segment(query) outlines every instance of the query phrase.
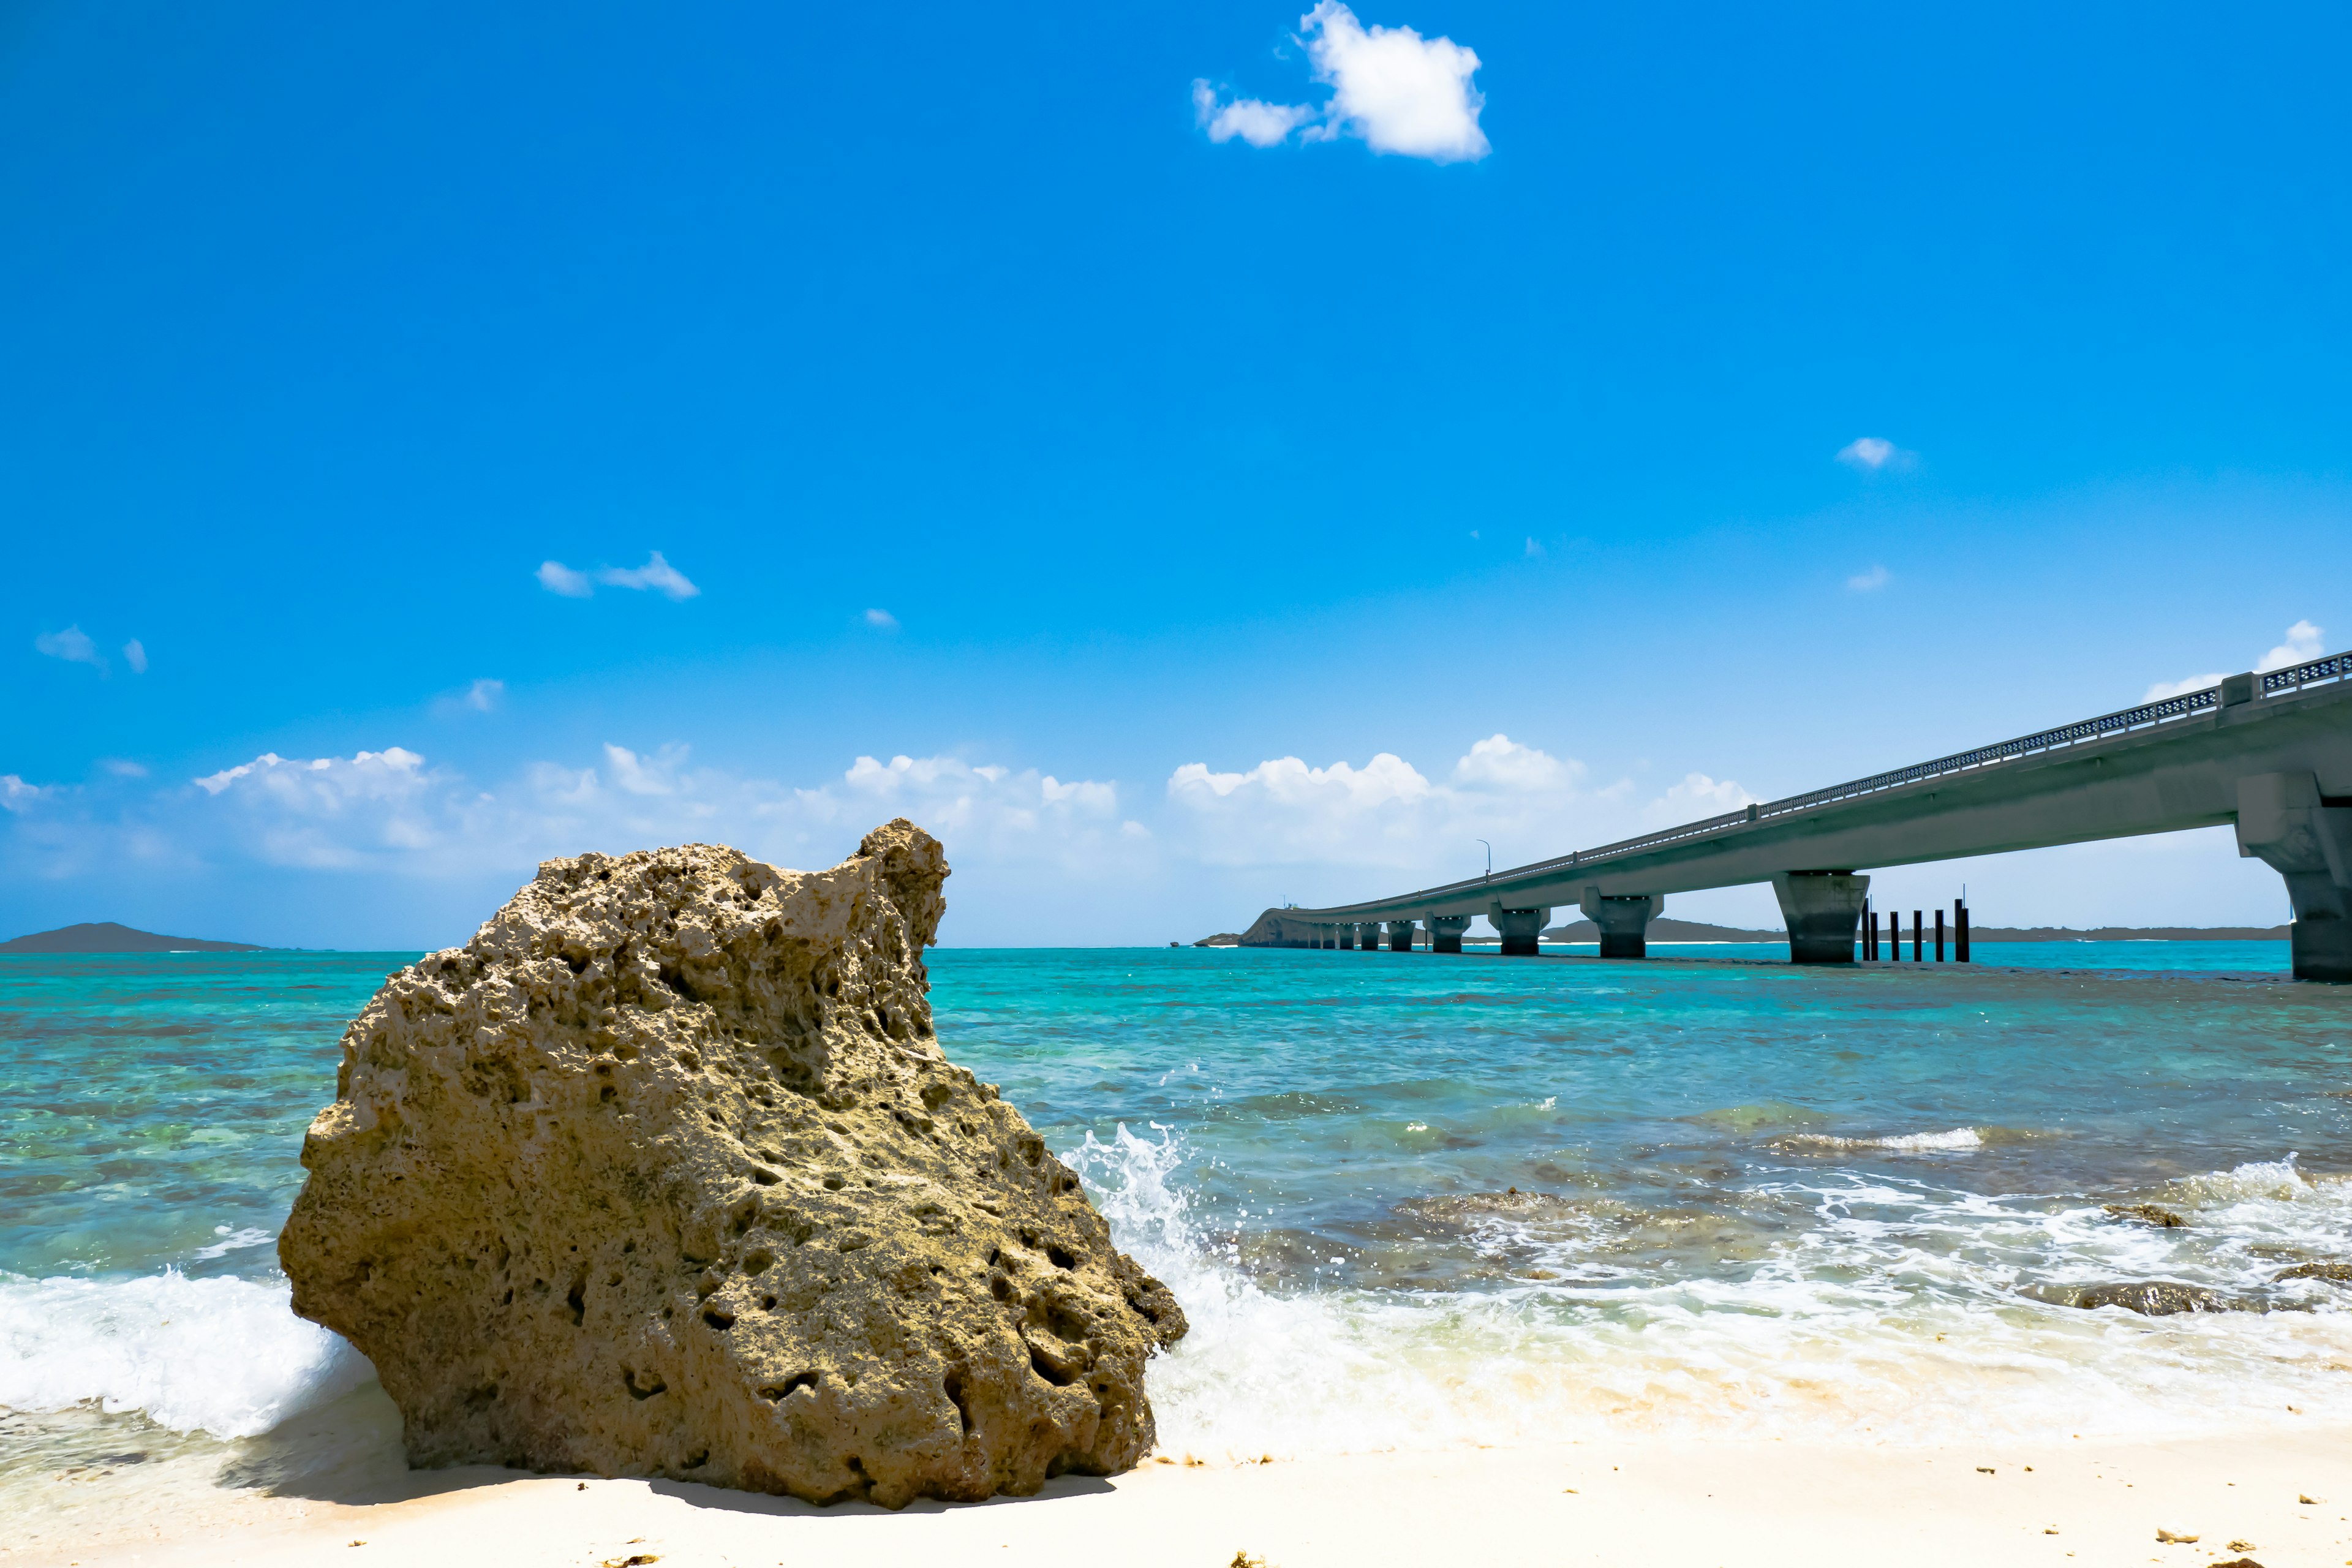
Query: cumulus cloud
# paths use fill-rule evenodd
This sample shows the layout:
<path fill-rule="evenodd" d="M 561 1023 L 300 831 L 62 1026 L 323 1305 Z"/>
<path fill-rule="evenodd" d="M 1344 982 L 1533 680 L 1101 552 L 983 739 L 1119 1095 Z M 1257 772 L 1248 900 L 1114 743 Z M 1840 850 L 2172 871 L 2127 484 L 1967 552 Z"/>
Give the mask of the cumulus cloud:
<path fill-rule="evenodd" d="M 1750 804 L 1761 804 L 1761 797 L 1753 795 L 1733 780 L 1717 780 L 1694 770 L 1644 808 L 1643 816 L 1657 826 L 1675 826 L 1738 810 Z"/>
<path fill-rule="evenodd" d="M 688 758 L 688 748 L 678 745 L 666 746 L 651 756 L 642 756 L 630 749 L 608 742 L 603 749 L 614 784 L 633 795 L 671 795 L 678 793 L 678 773 Z"/>
<path fill-rule="evenodd" d="M 1345 761 L 1314 768 L 1294 755 L 1266 760 L 1246 770 L 1223 772 L 1195 762 L 1173 770 L 1165 791 L 1186 846 L 1198 859 L 1223 865 L 1322 864 L 1387 867 L 1416 874 L 1453 871 L 1476 837 L 1523 847 L 1529 857 L 1568 847 L 1580 816 L 1609 794 L 1583 790 L 1584 766 L 1496 734 L 1475 743 L 1440 784 L 1393 752 L 1379 752 L 1360 768 Z"/>
<path fill-rule="evenodd" d="M 16 773 L 0 774 L 0 808 L 14 813 L 26 810 L 49 793 L 40 786 L 30 784 Z"/>
<path fill-rule="evenodd" d="M 1346 5 L 1325 0 L 1301 18 L 1297 40 L 1306 50 L 1316 80 L 1333 89 L 1323 106 L 1283 104 L 1251 99 L 1223 100 L 1206 80 L 1192 84 L 1196 118 L 1213 142 L 1239 139 L 1261 148 L 1277 145 L 1296 132 L 1302 142 L 1330 141 L 1344 135 L 1363 140 L 1373 151 L 1445 163 L 1477 161 L 1492 149 L 1478 121 L 1485 100 L 1470 80 L 1481 63 L 1475 53 L 1446 37 L 1425 38 L 1411 26 L 1365 26 Z"/>
<path fill-rule="evenodd" d="M 1452 775 L 1455 784 L 1469 788 L 1487 788 L 1522 792 L 1559 791 L 1574 787 L 1586 773 L 1583 763 L 1554 758 L 1541 750 L 1514 742 L 1506 734 L 1499 732 L 1472 744 L 1469 752 L 1457 761 Z"/>
<path fill-rule="evenodd" d="M 317 869 L 346 869 L 436 848 L 453 836 L 443 797 L 447 782 L 426 769 L 422 755 L 395 745 L 380 752 L 362 751 L 348 758 L 289 759 L 273 752 L 191 781 L 234 816 L 258 858 L 271 864 Z"/>
<path fill-rule="evenodd" d="M 35 637 L 35 647 L 40 654 L 68 662 L 87 664 L 103 672 L 109 668 L 106 660 L 97 648 L 92 639 L 75 625 L 55 633 L 40 633 Z"/>
<path fill-rule="evenodd" d="M 1878 437 L 1863 437 L 1850 443 L 1835 454 L 1835 460 L 1864 472 L 1900 471 L 1909 468 L 1916 460 L 1916 454 L 1902 449 L 1890 441 Z"/>
<path fill-rule="evenodd" d="M 2325 655 L 2323 630 L 2307 620 L 2300 620 L 2286 630 L 2284 642 L 2269 650 L 2254 667 L 2256 673 L 2267 672 L 2319 658 Z"/>
<path fill-rule="evenodd" d="M 359 870 L 444 879 L 525 878 L 540 860 L 593 849 L 614 852 L 691 841 L 729 843 L 782 865 L 830 865 L 876 823 L 903 814 L 950 842 L 961 864 L 1029 865 L 1064 874 L 1114 875 L 1150 852 L 1151 835 L 1142 825 L 1121 820 L 1116 783 L 969 762 L 953 756 L 858 758 L 846 769 L 811 788 L 698 764 L 684 743 L 642 749 L 607 742 L 588 764 L 543 759 L 484 786 L 401 746 L 307 760 L 268 752 L 189 781 L 194 789 L 154 796 L 113 824 L 84 823 L 88 838 L 113 837 L 116 858 L 135 858 L 130 840 L 142 834 L 185 863 L 233 863 L 240 859 L 306 870 Z M 43 791 L 0 784 L 0 804 L 18 812 L 44 804 Z"/>
<path fill-rule="evenodd" d="M 699 588 L 667 562 L 661 552 L 654 551 L 644 566 L 631 569 L 600 568 L 595 574 L 596 581 L 604 584 L 635 590 L 654 590 L 677 602 L 699 595 Z"/>
<path fill-rule="evenodd" d="M 877 608 L 869 608 L 864 612 L 863 619 L 869 627 L 885 632 L 897 632 L 899 628 L 899 621 L 887 610 Z"/>
<path fill-rule="evenodd" d="M 1867 571 L 1850 576 L 1846 581 L 1846 586 L 1851 591 L 1858 593 L 1873 593 L 1884 588 L 1891 579 L 1891 575 L 1884 564 L 1875 564 Z"/>
<path fill-rule="evenodd" d="M 2283 641 L 2260 658 L 2252 668 L 2256 673 L 2263 673 L 2319 658 L 2325 655 L 2324 629 L 2305 618 L 2287 628 Z M 2219 686 L 2225 677 L 2220 671 L 2195 675 L 2175 681 L 2151 683 L 2140 701 L 2153 702 Z"/>
<path fill-rule="evenodd" d="M 462 717 L 470 713 L 488 713 L 495 711 L 503 700 L 504 683 L 499 679 L 484 678 L 476 679 L 464 690 L 442 695 L 435 700 L 431 706 L 436 716 L 443 718 Z"/>
<path fill-rule="evenodd" d="M 654 590 L 678 603 L 699 595 L 699 588 L 667 561 L 661 551 L 650 552 L 646 565 L 635 568 L 598 567 L 593 573 L 579 571 L 552 559 L 542 562 L 535 575 L 544 588 L 565 597 L 590 598 L 597 584 L 636 591 Z"/>
<path fill-rule="evenodd" d="M 2140 700 L 2144 703 L 2158 701 L 2219 686 L 2225 677 L 2218 671 L 2185 678 L 2178 681 L 2151 683 Z"/>
<path fill-rule="evenodd" d="M 1426 39 L 1411 27 L 1363 26 L 1346 5 L 1325 0 L 1301 19 L 1302 34 L 1318 80 L 1335 88 L 1326 123 L 1341 132 L 1360 136 L 1374 150 L 1447 163 L 1482 159 L 1491 148 L 1477 121 L 1485 100 L 1469 80 L 1481 63 L 1474 52 L 1444 37 Z"/>
<path fill-rule="evenodd" d="M 1204 129 L 1212 142 L 1221 143 L 1238 138 L 1255 147 L 1264 148 L 1280 143 L 1295 130 L 1317 118 L 1317 111 L 1309 106 L 1277 104 L 1246 98 L 1221 103 L 1214 89 L 1205 79 L 1196 79 L 1192 86 L 1197 122 Z"/>
<path fill-rule="evenodd" d="M 150 666 L 142 642 L 135 638 L 125 643 L 121 649 L 125 661 L 134 674 L 144 674 Z"/>
<path fill-rule="evenodd" d="M 571 568 L 557 561 L 551 559 L 542 562 L 536 574 L 537 579 L 546 590 L 562 596 L 583 598 L 592 596 L 593 590 L 592 582 L 587 574 Z"/>

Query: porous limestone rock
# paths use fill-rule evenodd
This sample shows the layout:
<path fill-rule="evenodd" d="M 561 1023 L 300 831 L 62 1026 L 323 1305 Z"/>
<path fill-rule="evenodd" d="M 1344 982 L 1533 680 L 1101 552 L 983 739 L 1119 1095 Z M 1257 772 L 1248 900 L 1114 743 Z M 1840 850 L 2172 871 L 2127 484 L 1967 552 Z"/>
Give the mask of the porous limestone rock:
<path fill-rule="evenodd" d="M 341 1332 L 370 1358 L 403 1414 L 410 1461 L 675 1478 L 820 1500 L 973 1499 L 1034 1489 L 1054 1473 L 1111 1473 L 1137 1462 L 1155 1440 L 1144 1363 L 1187 1326 L 1170 1292 L 1118 1250 L 1074 1174 L 994 1089 L 947 1060 L 934 1037 L 921 951 L 936 931 L 948 868 L 937 841 L 902 819 L 868 834 L 856 856 L 823 873 L 786 872 L 712 845 L 553 860 L 469 942 L 394 973 L 346 1031 L 335 1101 L 313 1121 L 301 1153 L 309 1175 L 279 1244 L 297 1313 Z"/>

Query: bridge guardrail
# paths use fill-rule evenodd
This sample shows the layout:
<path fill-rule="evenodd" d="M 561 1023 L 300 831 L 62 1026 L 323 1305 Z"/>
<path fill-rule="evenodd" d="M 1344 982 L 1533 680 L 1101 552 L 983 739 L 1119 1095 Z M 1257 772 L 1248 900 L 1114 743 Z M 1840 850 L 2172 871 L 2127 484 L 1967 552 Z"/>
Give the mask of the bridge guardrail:
<path fill-rule="evenodd" d="M 2221 705 L 2219 687 L 2179 694 L 2083 721 L 1670 828 L 1477 878 L 1425 889 L 1397 898 L 1329 909 L 1333 914 L 1455 895 L 1499 881 L 1605 861 L 1920 781 L 2111 736 L 2215 710 Z M 2340 654 L 2261 674 L 2255 681 L 2261 697 L 2291 694 L 2311 685 L 2352 678 L 2352 654 Z"/>

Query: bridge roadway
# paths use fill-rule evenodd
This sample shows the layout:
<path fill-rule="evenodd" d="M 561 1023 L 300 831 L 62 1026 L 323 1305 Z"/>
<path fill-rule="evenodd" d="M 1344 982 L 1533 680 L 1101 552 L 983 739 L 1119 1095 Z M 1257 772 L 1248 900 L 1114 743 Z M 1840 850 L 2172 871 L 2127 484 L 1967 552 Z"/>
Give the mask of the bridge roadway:
<path fill-rule="evenodd" d="M 1869 879 L 1857 870 L 2234 824 L 2241 855 L 2261 858 L 2284 876 L 2294 913 L 2291 962 L 2298 978 L 2352 982 L 2352 656 L 2339 655 L 2271 672 L 2233 676 L 2208 689 L 1652 834 L 1458 882 L 1328 909 L 1268 909 L 1244 936 L 1244 945 L 1377 947 L 1384 926 L 1390 949 L 1457 952 L 1471 919 L 1483 914 L 1499 931 L 1505 953 L 1531 953 L 1556 908 L 1573 905 L 1598 924 L 1603 957 L 1642 957 L 1646 926 L 1671 893 L 1768 881 L 1776 888 L 1795 963 L 1853 963 Z"/>

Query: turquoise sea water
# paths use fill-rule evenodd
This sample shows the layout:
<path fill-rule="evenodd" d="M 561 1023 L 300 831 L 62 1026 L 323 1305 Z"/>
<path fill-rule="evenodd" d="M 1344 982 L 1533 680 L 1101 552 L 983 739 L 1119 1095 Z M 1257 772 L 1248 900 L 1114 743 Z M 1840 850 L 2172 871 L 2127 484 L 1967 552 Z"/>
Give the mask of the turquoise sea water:
<path fill-rule="evenodd" d="M 1796 971 L 1776 949 L 1660 947 L 1647 963 L 1238 950 L 936 952 L 929 956 L 941 1043 L 1022 1108 L 1088 1182 L 1123 1243 L 1178 1290 L 1195 1331 L 1151 1375 L 1164 1439 L 1173 1448 L 1254 1453 L 1696 1432 L 1914 1435 L 2211 1429 L 2352 1416 L 2352 1287 L 2290 1269 L 2352 1260 L 2352 991 L 2287 982 L 2284 943 L 1982 944 L 1976 963 Z M 333 1337 L 290 1318 L 271 1244 L 298 1186 L 301 1130 L 331 1095 L 341 1026 L 404 954 L 0 958 L 0 1451 L 57 1433 L 24 1413 L 78 1409 L 198 1443 L 245 1438 L 367 1383 L 366 1364 Z M 2192 1288 L 2209 1310 L 2160 1316 L 2067 1304 L 2081 1289 L 2154 1281 Z"/>

